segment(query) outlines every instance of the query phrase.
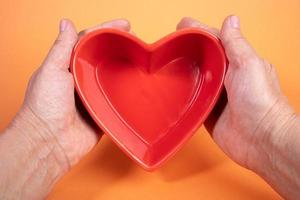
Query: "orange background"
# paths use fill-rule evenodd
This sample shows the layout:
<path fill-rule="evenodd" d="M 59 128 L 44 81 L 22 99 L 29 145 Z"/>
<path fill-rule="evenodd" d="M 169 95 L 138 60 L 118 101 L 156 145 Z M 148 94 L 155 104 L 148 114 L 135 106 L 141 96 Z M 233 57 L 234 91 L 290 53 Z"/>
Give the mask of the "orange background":
<path fill-rule="evenodd" d="M 284 93 L 288 96 L 290 102 L 299 113 L 300 106 L 300 1 L 294 0 L 284 1 L 268 0 L 236 1 L 194 0 L 153 0 L 149 1 L 137 0 L 104 0 L 68 1 L 55 0 L 47 1 L 34 0 L 20 1 L 14 0 L 6 1 L 2 0 L 0 10 L 1 29 L 0 34 L 0 88 L 1 92 L 0 107 L 0 130 L 6 126 L 18 110 L 23 98 L 27 82 L 31 74 L 41 63 L 58 32 L 58 23 L 60 18 L 67 17 L 73 20 L 79 30 L 89 27 L 110 19 L 123 17 L 129 19 L 132 23 L 132 27 L 139 37 L 148 42 L 152 42 L 174 30 L 175 26 L 182 16 L 192 16 L 212 26 L 220 27 L 223 19 L 226 15 L 234 13 L 241 17 L 243 32 L 260 54 L 270 60 L 276 66 Z M 57 184 L 48 199 L 141 199 L 145 200 L 154 199 L 281 199 L 265 182 L 253 173 L 240 167 L 228 159 L 214 143 L 202 127 L 189 142 L 167 163 L 160 169 L 152 173 L 145 172 L 125 156 L 108 138 L 104 137 L 93 151 L 88 155 Z"/>

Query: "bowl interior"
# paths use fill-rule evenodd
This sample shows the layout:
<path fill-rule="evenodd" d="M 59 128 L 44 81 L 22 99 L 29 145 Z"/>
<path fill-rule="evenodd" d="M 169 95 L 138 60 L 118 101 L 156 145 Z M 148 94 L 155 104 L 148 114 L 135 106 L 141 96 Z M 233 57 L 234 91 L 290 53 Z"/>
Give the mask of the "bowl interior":
<path fill-rule="evenodd" d="M 133 36 L 108 32 L 103 32 L 91 36 L 77 46 L 74 64 L 77 83 L 80 87 L 80 91 L 88 104 L 94 104 L 87 106 L 89 111 L 99 125 L 114 139 L 116 143 L 128 150 L 129 154 L 139 161 L 144 167 L 149 169 L 157 165 L 177 150 L 180 145 L 193 134 L 207 116 L 215 102 L 222 84 L 225 71 L 225 59 L 223 51 L 217 40 L 204 34 L 192 32 L 163 39 L 151 45 L 146 44 Z"/>

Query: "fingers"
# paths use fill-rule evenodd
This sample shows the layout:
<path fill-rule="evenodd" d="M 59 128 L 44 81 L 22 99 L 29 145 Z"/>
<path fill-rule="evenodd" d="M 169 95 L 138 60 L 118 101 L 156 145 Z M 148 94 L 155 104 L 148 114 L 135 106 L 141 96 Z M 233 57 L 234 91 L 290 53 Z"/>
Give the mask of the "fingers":
<path fill-rule="evenodd" d="M 63 19 L 60 23 L 60 31 L 58 36 L 55 42 L 43 64 L 43 67 L 50 68 L 68 70 L 70 58 L 73 47 L 77 41 L 78 37 L 75 27 L 71 21 L 67 19 Z M 83 31 L 80 33 L 81 35 L 100 28 L 114 28 L 125 31 L 130 31 L 130 24 L 127 20 L 123 19 L 118 19 L 109 22 L 105 22 L 93 28 Z"/>
<path fill-rule="evenodd" d="M 211 112 L 207 118 L 204 123 L 205 127 L 212 136 L 214 137 L 214 135 L 213 135 L 215 131 L 214 130 L 215 126 L 218 122 L 221 116 L 225 116 L 228 115 L 228 108 L 227 104 L 228 100 L 227 98 L 227 94 L 225 90 L 222 90 L 222 92 L 216 104 Z"/>
<path fill-rule="evenodd" d="M 115 20 L 109 21 L 88 29 L 84 30 L 79 33 L 79 37 L 83 36 L 83 35 L 96 30 L 103 28 L 113 28 L 124 31 L 130 31 L 131 26 L 130 25 L 129 21 L 125 19 L 117 19 Z"/>
<path fill-rule="evenodd" d="M 224 20 L 220 34 L 220 38 L 224 47 L 226 54 L 230 64 L 241 67 L 246 66 L 251 62 L 256 62 L 259 58 L 255 51 L 243 36 L 240 30 L 240 22 L 238 17 L 236 16 L 229 16 Z"/>
<path fill-rule="evenodd" d="M 219 30 L 215 28 L 210 27 L 192 18 L 188 17 L 183 17 L 185 18 L 182 18 L 180 22 L 177 25 L 176 30 L 180 30 L 181 29 L 194 27 L 195 28 L 200 28 L 205 30 L 217 36 L 218 38 L 219 36 Z"/>
<path fill-rule="evenodd" d="M 77 41 L 77 33 L 75 28 L 73 24 L 70 20 L 66 19 L 62 19 L 60 23 L 60 28 L 59 26 L 60 31 L 58 36 L 54 44 L 48 54 L 43 64 L 43 67 L 47 68 L 68 70 L 70 58 L 73 47 Z"/>

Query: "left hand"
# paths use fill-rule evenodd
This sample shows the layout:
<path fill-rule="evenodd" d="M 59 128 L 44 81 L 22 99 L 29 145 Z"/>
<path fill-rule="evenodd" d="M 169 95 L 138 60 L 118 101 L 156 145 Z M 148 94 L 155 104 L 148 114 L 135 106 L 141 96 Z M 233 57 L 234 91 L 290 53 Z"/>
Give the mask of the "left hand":
<path fill-rule="evenodd" d="M 33 125 L 36 125 L 38 129 L 44 129 L 42 137 L 55 140 L 62 153 L 64 153 L 69 165 L 72 166 L 80 160 L 98 141 L 101 131 L 83 118 L 80 112 L 75 106 L 74 89 L 74 82 L 73 77 L 69 70 L 70 57 L 73 47 L 77 41 L 78 37 L 76 30 L 72 22 L 68 20 L 62 20 L 60 24 L 60 33 L 43 64 L 32 76 L 28 86 L 23 106 L 23 110 L 29 116 L 27 120 L 32 120 Z M 92 30 L 103 28 L 114 28 L 126 31 L 130 31 L 130 25 L 128 21 L 124 20 L 116 20 L 104 23 L 96 27 L 81 32 L 80 34 L 84 34 Z"/>
<path fill-rule="evenodd" d="M 0 164 L 0 199 L 19 196 L 20 198 L 33 199 L 38 199 L 43 198 L 57 179 L 67 171 L 85 155 L 97 142 L 101 134 L 101 130 L 95 126 L 82 115 L 82 111 L 77 109 L 75 104 L 74 85 L 73 75 L 68 71 L 71 53 L 73 48 L 79 37 L 73 24 L 71 21 L 65 19 L 60 22 L 60 32 L 53 46 L 41 66 L 35 71 L 30 80 L 28 86 L 23 104 L 19 112 L 13 121 L 0 137 L 0 158 L 6 162 Z M 104 23 L 94 28 L 83 31 L 79 34 L 84 34 L 89 31 L 101 28 L 114 28 L 126 31 L 130 31 L 130 23 L 126 20 L 120 19 Z M 18 177 L 18 184 L 14 177 Z M 21 165 L 24 170 L 19 170 Z M 6 187 L 6 191 L 1 190 Z"/>

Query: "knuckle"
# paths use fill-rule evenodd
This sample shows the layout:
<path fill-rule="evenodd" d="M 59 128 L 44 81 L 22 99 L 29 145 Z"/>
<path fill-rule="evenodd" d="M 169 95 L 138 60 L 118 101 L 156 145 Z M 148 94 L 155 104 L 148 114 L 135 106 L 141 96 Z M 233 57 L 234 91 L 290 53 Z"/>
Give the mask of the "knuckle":
<path fill-rule="evenodd" d="M 61 37 L 57 37 L 54 42 L 53 46 L 60 46 L 63 41 Z"/>
<path fill-rule="evenodd" d="M 53 50 L 58 50 L 71 49 L 69 48 L 73 47 L 74 43 L 75 43 L 72 39 L 68 38 L 58 37 L 54 42 L 52 49 Z"/>
<path fill-rule="evenodd" d="M 257 66 L 262 65 L 262 59 L 255 55 L 250 55 L 252 56 L 248 56 L 247 63 L 251 66 Z"/>
<path fill-rule="evenodd" d="M 254 55 L 242 55 L 238 57 L 235 61 L 235 65 L 236 65 L 243 68 L 255 66 L 260 66 L 262 63 L 262 61 L 258 56 Z"/>
<path fill-rule="evenodd" d="M 271 64 L 268 60 L 264 59 L 263 60 L 263 61 L 265 68 L 267 71 L 267 72 L 272 73 L 274 71 L 274 67 L 273 64 Z"/>
<path fill-rule="evenodd" d="M 60 39 L 56 39 L 53 46 L 53 50 L 55 50 L 64 49 L 68 47 L 68 44 Z"/>
<path fill-rule="evenodd" d="M 224 46 L 236 46 L 234 45 L 240 43 L 240 41 L 244 42 L 246 40 L 243 35 L 239 34 L 233 34 L 227 33 L 222 35 L 221 33 L 222 44 L 223 42 Z"/>

